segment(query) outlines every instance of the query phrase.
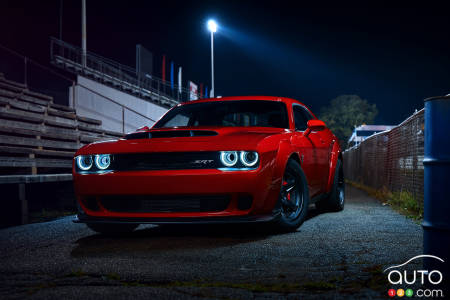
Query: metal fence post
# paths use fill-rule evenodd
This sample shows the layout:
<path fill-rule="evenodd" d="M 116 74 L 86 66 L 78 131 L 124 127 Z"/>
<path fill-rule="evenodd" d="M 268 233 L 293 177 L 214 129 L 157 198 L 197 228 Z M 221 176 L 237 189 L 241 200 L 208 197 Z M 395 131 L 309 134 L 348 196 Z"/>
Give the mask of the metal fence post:
<path fill-rule="evenodd" d="M 432 258 L 424 258 L 424 270 L 439 270 L 443 275 L 443 281 L 442 286 L 450 286 L 450 199 L 448 195 L 450 184 L 450 140 L 448 137 L 448 131 L 450 127 L 450 94 L 442 97 L 434 97 L 425 99 L 425 125 L 424 174 L 424 220 L 422 225 L 424 230 L 424 254 L 429 254 L 437 256 L 444 260 L 444 263 Z"/>
<path fill-rule="evenodd" d="M 157 86 L 158 100 L 160 103 L 160 97 L 161 99 L 160 92 L 160 82 L 158 79 Z"/>
<path fill-rule="evenodd" d="M 76 109 L 76 96 L 75 85 L 75 81 L 73 81 L 72 84 L 72 108 L 75 109 Z"/>
<path fill-rule="evenodd" d="M 123 105 L 122 108 L 122 131 L 125 135 L 125 109 Z"/>

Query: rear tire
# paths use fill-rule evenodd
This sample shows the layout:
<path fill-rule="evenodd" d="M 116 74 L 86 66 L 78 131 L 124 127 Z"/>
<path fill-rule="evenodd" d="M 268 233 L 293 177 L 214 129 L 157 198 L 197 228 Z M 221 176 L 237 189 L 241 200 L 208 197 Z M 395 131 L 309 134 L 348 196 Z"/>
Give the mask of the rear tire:
<path fill-rule="evenodd" d="M 335 212 L 344 210 L 345 200 L 345 185 L 343 169 L 342 160 L 338 159 L 336 166 L 335 174 L 333 184 L 330 195 L 327 198 L 317 202 L 315 207 L 321 211 L 333 211 Z"/>
<path fill-rule="evenodd" d="M 106 235 L 118 235 L 128 233 L 130 233 L 136 229 L 139 225 L 140 224 L 110 224 L 104 223 L 106 224 L 96 223 L 86 223 L 87 227 L 88 227 L 92 230 L 98 233 Z"/>
<path fill-rule="evenodd" d="M 277 207 L 280 211 L 280 216 L 272 224 L 275 230 L 281 232 L 291 232 L 296 230 L 304 221 L 308 212 L 309 198 L 309 192 L 306 178 L 298 162 L 292 159 L 290 159 L 287 164 L 283 178 Z"/>

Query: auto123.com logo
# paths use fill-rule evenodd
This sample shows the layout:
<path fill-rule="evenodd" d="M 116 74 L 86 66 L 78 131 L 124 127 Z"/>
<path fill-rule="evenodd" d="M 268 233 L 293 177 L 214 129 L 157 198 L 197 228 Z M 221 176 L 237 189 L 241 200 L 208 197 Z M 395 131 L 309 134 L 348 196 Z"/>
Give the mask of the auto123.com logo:
<path fill-rule="evenodd" d="M 418 270 L 408 271 L 401 268 L 414 260 L 425 257 L 435 259 L 443 263 L 445 261 L 437 256 L 429 255 L 419 255 L 410 259 L 406 262 L 402 264 L 389 267 L 384 270 L 383 273 L 387 272 L 388 281 L 393 285 L 399 286 L 398 290 L 392 288 L 388 290 L 388 295 L 391 297 L 399 296 L 397 297 L 414 297 L 412 296 L 420 297 L 445 298 L 442 289 L 433 289 L 432 287 L 437 287 L 443 280 L 443 274 L 438 270 Z M 415 291 L 409 287 L 417 284 L 416 283 L 420 284 L 422 286 L 427 286 L 427 288 L 420 288 Z M 406 290 L 402 288 L 406 286 Z"/>

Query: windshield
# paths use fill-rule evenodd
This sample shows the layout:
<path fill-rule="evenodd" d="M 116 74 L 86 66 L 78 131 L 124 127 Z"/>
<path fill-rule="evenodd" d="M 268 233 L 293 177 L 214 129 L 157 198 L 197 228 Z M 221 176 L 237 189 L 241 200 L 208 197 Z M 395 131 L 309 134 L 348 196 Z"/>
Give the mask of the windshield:
<path fill-rule="evenodd" d="M 184 126 L 195 127 L 199 126 L 222 127 L 249 126 L 262 127 L 289 128 L 288 116 L 286 106 L 283 102 L 252 100 L 242 100 L 238 101 L 219 101 L 189 104 L 180 106 L 175 108 L 169 112 L 152 127 L 155 128 L 186 127 Z"/>

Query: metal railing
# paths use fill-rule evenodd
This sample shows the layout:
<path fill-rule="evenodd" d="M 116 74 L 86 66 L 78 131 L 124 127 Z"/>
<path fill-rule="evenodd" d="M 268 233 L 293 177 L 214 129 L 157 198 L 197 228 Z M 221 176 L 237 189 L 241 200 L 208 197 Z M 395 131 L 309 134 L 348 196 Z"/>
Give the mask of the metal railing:
<path fill-rule="evenodd" d="M 62 68 L 73 73 L 87 76 L 100 82 L 137 96 L 168 107 L 171 107 L 181 102 L 189 101 L 190 97 L 190 93 L 188 89 L 176 85 L 172 88 L 170 83 L 154 76 L 151 77 L 144 73 L 139 73 L 133 68 L 119 63 L 91 52 L 86 52 L 84 57 L 82 49 L 55 38 L 50 38 L 50 55 L 52 64 Z M 201 98 L 198 93 L 196 98 Z"/>
<path fill-rule="evenodd" d="M 122 117 L 120 121 L 122 128 L 122 133 L 126 133 L 125 129 L 127 124 L 124 117 L 126 111 L 131 112 L 149 121 L 149 124 L 154 124 L 155 120 L 144 114 L 118 102 L 111 98 L 97 92 L 86 86 L 79 83 L 72 79 L 57 72 L 49 67 L 43 65 L 11 49 L 0 44 L 0 73 L 11 80 L 23 84 L 25 88 L 53 97 L 55 103 L 69 106 L 69 91 L 72 87 L 72 98 L 76 99 L 76 91 L 75 86 L 78 86 L 98 96 L 107 101 L 120 106 Z"/>

